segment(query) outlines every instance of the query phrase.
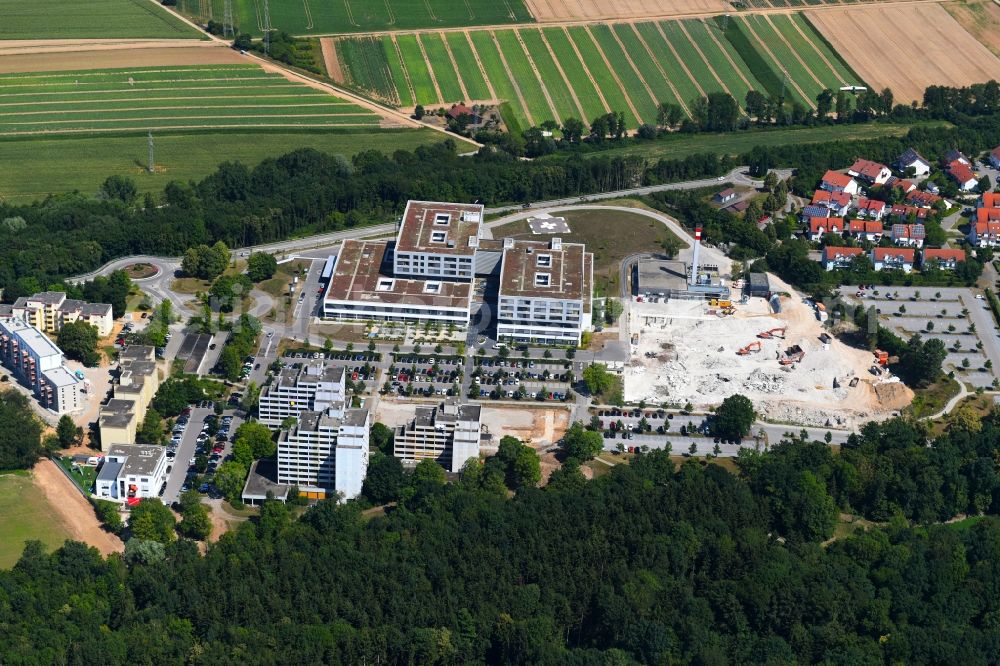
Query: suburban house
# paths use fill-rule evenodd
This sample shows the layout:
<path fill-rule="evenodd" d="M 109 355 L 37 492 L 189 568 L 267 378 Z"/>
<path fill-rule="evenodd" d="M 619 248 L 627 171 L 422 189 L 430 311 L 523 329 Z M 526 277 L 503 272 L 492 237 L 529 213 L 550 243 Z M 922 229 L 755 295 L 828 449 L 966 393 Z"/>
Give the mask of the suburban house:
<path fill-rule="evenodd" d="M 738 194 L 733 188 L 727 188 L 716 193 L 713 198 L 713 201 L 718 204 L 724 204 L 737 198 Z"/>
<path fill-rule="evenodd" d="M 897 223 L 892 225 L 891 232 L 891 237 L 894 243 L 899 246 L 914 247 L 918 248 L 922 247 L 925 236 L 925 227 L 921 224 L 901 224 Z"/>
<path fill-rule="evenodd" d="M 820 240 L 825 233 L 834 233 L 838 234 L 842 232 L 844 228 L 844 222 L 842 218 L 835 218 L 815 217 L 810 219 L 809 235 L 809 239 L 815 241 Z"/>
<path fill-rule="evenodd" d="M 884 231 L 881 222 L 869 220 L 849 220 L 847 230 L 855 238 L 877 243 L 881 240 Z"/>
<path fill-rule="evenodd" d="M 970 225 L 970 230 L 968 238 L 970 244 L 977 247 L 995 247 L 1000 246 L 1000 221 L 978 222 Z"/>
<path fill-rule="evenodd" d="M 824 248 L 821 263 L 825 270 L 831 271 L 837 268 L 844 268 L 848 266 L 854 257 L 863 255 L 865 251 L 861 248 L 833 247 L 828 246 Z"/>
<path fill-rule="evenodd" d="M 824 190 L 832 192 L 845 192 L 851 195 L 856 195 L 859 191 L 859 185 L 853 178 L 847 175 L 829 169 L 824 175 L 820 187 Z"/>
<path fill-rule="evenodd" d="M 934 249 L 928 248 L 922 252 L 922 266 L 925 267 L 935 266 L 940 269 L 949 270 L 954 270 L 959 262 L 964 262 L 966 259 L 965 251 L 960 249 Z"/>
<path fill-rule="evenodd" d="M 916 189 L 916 185 L 911 180 L 892 177 L 886 183 L 887 187 L 894 189 L 901 189 L 904 194 L 906 194 Z"/>
<path fill-rule="evenodd" d="M 872 263 L 876 271 L 887 270 L 900 270 L 906 273 L 912 272 L 915 258 L 915 250 L 908 248 L 873 248 L 871 255 Z"/>
<path fill-rule="evenodd" d="M 978 181 L 969 165 L 956 160 L 949 163 L 946 170 L 948 174 L 956 183 L 961 191 L 971 191 L 976 188 Z"/>
<path fill-rule="evenodd" d="M 905 151 L 897 158 L 896 165 L 899 170 L 904 172 L 911 167 L 915 176 L 924 176 L 928 175 L 931 169 L 931 163 L 918 154 L 912 147 Z"/>
<path fill-rule="evenodd" d="M 925 191 L 915 190 L 908 193 L 904 200 L 906 204 L 923 208 L 931 208 L 932 206 L 943 199 L 939 196 Z"/>
<path fill-rule="evenodd" d="M 956 149 L 950 149 L 944 155 L 943 162 L 946 166 L 956 161 L 971 167 L 972 161 L 960 151 Z"/>
<path fill-rule="evenodd" d="M 862 197 L 858 199 L 856 206 L 856 212 L 858 217 L 874 220 L 881 220 L 884 215 L 888 211 L 889 207 L 885 202 L 877 200 Z"/>
<path fill-rule="evenodd" d="M 891 170 L 886 166 L 873 161 L 862 159 L 858 159 L 847 171 L 848 175 L 856 177 L 870 185 L 880 185 L 885 184 L 892 175 Z"/>
<path fill-rule="evenodd" d="M 802 222 L 806 222 L 812 218 L 821 218 L 833 216 L 833 212 L 825 206 L 819 205 L 810 205 L 805 206 L 802 210 L 801 215 Z"/>
<path fill-rule="evenodd" d="M 811 201 L 811 206 L 822 206 L 827 208 L 832 211 L 835 216 L 844 216 L 848 211 L 852 201 L 852 197 L 845 192 L 833 192 L 822 190 L 816 190 Z"/>
<path fill-rule="evenodd" d="M 990 151 L 988 159 L 989 163 L 995 168 L 1000 168 L 1000 146 Z"/>
<path fill-rule="evenodd" d="M 990 192 L 983 192 L 977 205 L 980 208 L 1000 208 L 1000 193 Z"/>
<path fill-rule="evenodd" d="M 912 217 L 917 220 L 925 220 L 928 216 L 928 209 L 920 208 L 913 206 L 898 204 L 894 204 L 889 211 L 889 217 L 894 220 L 906 220 Z"/>

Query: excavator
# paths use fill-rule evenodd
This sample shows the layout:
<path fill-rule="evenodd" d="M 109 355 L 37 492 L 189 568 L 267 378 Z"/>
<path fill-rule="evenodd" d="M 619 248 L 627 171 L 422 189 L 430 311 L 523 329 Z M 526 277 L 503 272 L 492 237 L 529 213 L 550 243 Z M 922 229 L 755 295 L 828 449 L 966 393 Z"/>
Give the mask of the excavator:
<path fill-rule="evenodd" d="M 784 357 L 780 358 L 779 364 L 783 366 L 789 366 L 799 362 L 804 358 L 805 353 L 799 345 L 794 345 L 786 350 Z"/>
<path fill-rule="evenodd" d="M 761 339 L 772 339 L 776 337 L 780 337 L 780 339 L 785 339 L 786 327 L 778 327 L 757 334 L 757 337 Z"/>
<path fill-rule="evenodd" d="M 760 352 L 762 348 L 762 343 L 758 341 L 755 341 L 740 349 L 736 352 L 738 356 L 739 355 L 744 356 L 749 354 L 752 352 Z"/>

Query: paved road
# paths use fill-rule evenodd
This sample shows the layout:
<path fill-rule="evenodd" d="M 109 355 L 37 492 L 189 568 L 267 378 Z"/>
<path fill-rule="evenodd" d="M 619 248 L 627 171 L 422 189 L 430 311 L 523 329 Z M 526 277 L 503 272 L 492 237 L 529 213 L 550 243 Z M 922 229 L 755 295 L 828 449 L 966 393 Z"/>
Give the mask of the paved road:
<path fill-rule="evenodd" d="M 963 290 L 959 295 L 959 299 L 967 310 L 979 336 L 983 343 L 983 350 L 992 363 L 994 368 L 1000 368 L 1000 338 L 997 327 L 987 301 L 975 298 L 976 293 L 971 290 Z"/>
<path fill-rule="evenodd" d="M 210 408 L 194 408 L 192 412 L 181 442 L 177 449 L 176 455 L 172 464 L 172 469 L 168 477 L 167 486 L 162 496 L 163 502 L 169 505 L 179 498 L 181 488 L 186 477 L 190 459 L 195 458 L 197 445 L 196 440 L 201 431 L 206 417 L 214 412 Z"/>

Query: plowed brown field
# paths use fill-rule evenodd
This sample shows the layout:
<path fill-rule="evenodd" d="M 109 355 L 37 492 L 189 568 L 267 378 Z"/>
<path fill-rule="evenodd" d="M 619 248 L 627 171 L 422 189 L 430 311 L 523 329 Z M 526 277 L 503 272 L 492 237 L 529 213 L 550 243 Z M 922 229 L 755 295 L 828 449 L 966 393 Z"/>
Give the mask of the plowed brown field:
<path fill-rule="evenodd" d="M 971 34 L 990 49 L 995 54 L 1000 56 L 1000 6 L 990 0 L 971 2 L 950 2 L 942 6 Z"/>
<path fill-rule="evenodd" d="M 663 17 L 712 12 L 725 12 L 730 10 L 729 3 L 724 0 L 538 0 L 526 0 L 526 4 L 534 17 L 540 22 L 596 19 Z"/>
<path fill-rule="evenodd" d="M 961 26 L 940 4 L 911 4 L 885 7 L 868 6 L 807 12 L 808 18 L 863 80 L 876 89 L 891 88 L 897 102 L 907 103 L 913 100 L 922 100 L 924 89 L 932 84 L 962 86 L 1000 78 L 1000 60 Z"/>

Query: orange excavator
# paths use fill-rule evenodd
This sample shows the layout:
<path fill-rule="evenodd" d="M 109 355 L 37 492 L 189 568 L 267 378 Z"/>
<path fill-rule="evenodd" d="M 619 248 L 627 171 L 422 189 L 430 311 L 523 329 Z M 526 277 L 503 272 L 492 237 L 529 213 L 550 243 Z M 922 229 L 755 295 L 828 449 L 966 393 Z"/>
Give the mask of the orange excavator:
<path fill-rule="evenodd" d="M 736 353 L 739 355 L 744 356 L 749 354 L 752 352 L 760 352 L 762 348 L 762 343 L 758 341 L 755 341 L 740 349 Z"/>
<path fill-rule="evenodd" d="M 772 339 L 776 337 L 785 338 L 786 327 L 778 327 L 757 334 L 757 337 L 761 339 Z"/>

